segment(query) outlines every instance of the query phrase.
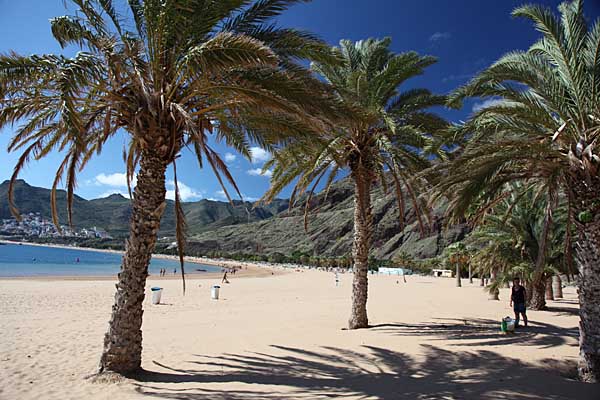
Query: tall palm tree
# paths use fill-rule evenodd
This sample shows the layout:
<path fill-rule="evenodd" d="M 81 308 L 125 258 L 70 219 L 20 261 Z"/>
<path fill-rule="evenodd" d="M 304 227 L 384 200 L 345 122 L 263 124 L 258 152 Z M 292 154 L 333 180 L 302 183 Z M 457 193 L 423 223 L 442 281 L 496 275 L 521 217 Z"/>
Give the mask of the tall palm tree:
<path fill-rule="evenodd" d="M 421 56 L 414 52 L 395 54 L 390 51 L 390 38 L 381 40 L 371 39 L 355 42 L 342 40 L 334 52 L 343 58 L 341 65 L 324 62 L 313 63 L 312 68 L 328 82 L 341 103 L 354 112 L 353 118 L 340 121 L 336 128 L 325 132 L 319 140 L 295 140 L 275 151 L 273 159 L 265 168 L 273 167 L 272 186 L 263 198 L 268 201 L 297 178 L 291 200 L 292 204 L 299 195 L 307 193 L 305 219 L 311 205 L 312 194 L 325 176 L 324 186 L 328 189 L 338 174 L 344 170 L 349 172 L 354 184 L 354 237 L 353 252 L 354 270 L 351 315 L 349 321 L 349 329 L 364 328 L 368 326 L 367 310 L 368 260 L 373 230 L 371 199 L 371 187 L 378 178 L 387 189 L 388 177 L 393 182 L 399 205 L 401 226 L 404 224 L 405 196 L 409 197 L 413 204 L 421 230 L 425 231 L 429 216 L 417 194 L 421 182 L 413 179 L 414 173 L 430 165 L 427 155 L 439 153 L 438 142 L 431 137 L 446 128 L 446 121 L 427 110 L 431 107 L 443 104 L 445 97 L 433 95 L 426 89 L 414 89 L 401 92 L 398 87 L 411 78 L 422 74 L 426 68 L 436 61 L 433 57 Z"/>
<path fill-rule="evenodd" d="M 529 50 L 512 52 L 504 56 L 455 93 L 450 100 L 457 105 L 466 97 L 481 97 L 495 100 L 492 106 L 478 111 L 463 125 L 456 129 L 456 135 L 469 135 L 470 142 L 447 171 L 447 180 L 438 187 L 440 192 L 453 192 L 452 208 L 458 216 L 483 191 L 491 197 L 508 181 L 523 179 L 543 181 L 554 193 L 565 192 L 569 202 L 569 227 L 574 226 L 577 234 L 576 259 L 579 268 L 580 328 L 580 352 L 579 373 L 582 380 L 593 382 L 600 382 L 600 315 L 597 311 L 600 306 L 600 177 L 600 156 L 598 152 L 600 136 L 600 20 L 589 27 L 583 12 L 583 0 L 563 2 L 559 7 L 560 16 L 556 16 L 551 9 L 533 5 L 522 6 L 514 10 L 513 15 L 530 19 L 542 36 Z M 551 217 L 550 208 L 546 214 Z"/>
<path fill-rule="evenodd" d="M 65 156 L 58 169 L 52 190 L 52 209 L 56 226 L 56 188 L 66 175 L 69 222 L 77 174 L 120 129 L 130 137 L 129 145 L 124 152 L 129 182 L 137 171 L 137 184 L 133 192 L 131 222 L 113 307 L 100 364 L 100 371 L 129 372 L 140 368 L 142 344 L 142 307 L 147 271 L 165 207 L 165 175 L 168 165 L 174 167 L 178 249 L 183 264 L 184 230 L 175 163 L 181 151 L 189 147 L 201 166 L 209 164 L 221 184 L 226 180 L 239 192 L 225 164 L 208 143 L 211 134 L 249 157 L 250 142 L 265 146 L 291 135 L 308 134 L 324 127 L 322 118 L 328 96 L 322 84 L 296 62 L 301 59 L 334 62 L 329 47 L 309 33 L 275 26 L 268 21 L 299 0 L 132 0 L 122 3 L 109 0 L 71 0 L 77 10 L 75 15 L 51 19 L 52 33 L 61 46 L 77 46 L 82 50 L 71 58 L 60 55 L 23 56 L 13 53 L 0 55 L 0 127 L 22 122 L 9 145 L 9 151 L 21 151 L 9 188 L 13 214 L 19 215 L 12 201 L 12 188 L 18 174 L 30 159 L 40 159 L 52 151 L 61 151 Z M 128 13 L 119 16 L 117 9 Z"/>

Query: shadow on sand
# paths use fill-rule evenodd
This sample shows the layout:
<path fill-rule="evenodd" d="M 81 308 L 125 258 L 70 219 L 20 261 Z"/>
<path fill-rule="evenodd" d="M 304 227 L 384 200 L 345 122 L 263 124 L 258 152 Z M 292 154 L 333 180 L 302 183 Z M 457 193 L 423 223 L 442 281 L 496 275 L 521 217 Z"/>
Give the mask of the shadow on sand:
<path fill-rule="evenodd" d="M 264 353 L 227 354 L 217 357 L 198 356 L 187 363 L 185 369 L 153 362 L 160 371 L 145 371 L 135 377 L 136 390 L 142 394 L 168 399 L 189 400 L 209 399 L 213 400 L 270 399 L 314 399 L 337 398 L 384 399 L 510 399 L 535 400 L 598 399 L 600 385 L 582 384 L 559 374 L 555 365 L 549 364 L 544 368 L 535 366 L 488 351 L 468 352 L 453 352 L 424 344 L 422 358 L 416 359 L 409 355 L 377 347 L 364 346 L 360 352 L 324 346 L 319 352 L 280 346 L 271 346 L 272 351 Z M 560 367 L 571 370 L 574 366 L 561 364 Z"/>
<path fill-rule="evenodd" d="M 435 319 L 435 322 L 412 324 L 388 324 L 372 325 L 371 330 L 393 335 L 412 336 L 428 336 L 434 341 L 456 341 L 449 345 L 460 346 L 496 346 L 516 344 L 523 345 L 528 345 L 547 348 L 565 345 L 577 346 L 578 328 L 564 328 L 541 322 L 530 322 L 528 327 L 520 327 L 515 334 L 507 335 L 501 335 L 498 321 L 483 319 Z M 568 341 L 568 337 L 575 340 Z"/>

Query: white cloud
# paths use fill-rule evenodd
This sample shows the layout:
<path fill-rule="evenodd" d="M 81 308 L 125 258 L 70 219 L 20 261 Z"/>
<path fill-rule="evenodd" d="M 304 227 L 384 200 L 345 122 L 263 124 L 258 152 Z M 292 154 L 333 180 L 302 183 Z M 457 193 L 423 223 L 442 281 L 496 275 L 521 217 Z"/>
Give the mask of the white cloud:
<path fill-rule="evenodd" d="M 102 186 L 121 187 L 127 187 L 127 177 L 126 173 L 118 173 L 108 174 L 102 173 L 97 175 L 92 182 L 96 185 Z M 132 182 L 132 188 L 136 183 L 136 177 L 134 174 Z"/>
<path fill-rule="evenodd" d="M 262 168 L 254 168 L 256 169 L 251 169 L 247 171 L 247 174 L 253 176 L 260 176 L 271 177 L 273 173 L 272 170 L 269 170 L 263 171 Z"/>
<path fill-rule="evenodd" d="M 430 36 L 429 41 L 435 42 L 441 40 L 445 40 L 450 39 L 452 35 L 451 34 L 450 32 L 436 32 Z"/>
<path fill-rule="evenodd" d="M 178 180 L 179 193 L 181 201 L 189 201 L 201 199 L 203 196 L 203 194 L 188 186 L 182 182 Z M 175 200 L 175 183 L 172 179 L 166 182 L 167 189 L 166 194 L 166 198 L 171 200 Z"/>
<path fill-rule="evenodd" d="M 501 99 L 487 99 L 482 102 L 476 103 L 473 105 L 472 110 L 474 112 L 478 112 L 486 108 L 487 108 L 499 105 L 505 102 Z"/>
<path fill-rule="evenodd" d="M 259 147 L 252 147 L 250 150 L 251 158 L 251 162 L 254 164 L 267 162 L 271 157 L 270 153 L 263 149 Z"/>
<path fill-rule="evenodd" d="M 217 197 L 218 198 L 211 198 L 208 200 L 217 201 L 225 201 L 228 199 L 227 198 L 224 191 L 220 190 L 216 192 L 215 193 Z M 250 202 L 258 200 L 259 199 L 255 197 L 247 196 L 242 193 L 243 199 L 245 201 L 250 201 Z M 230 196 L 233 196 L 231 200 L 239 200 L 239 198 L 236 193 L 230 193 Z"/>
<path fill-rule="evenodd" d="M 433 35 L 429 36 L 429 41 L 432 42 L 436 42 L 439 40 L 447 40 L 451 38 L 452 36 L 453 35 L 449 32 L 435 32 Z"/>
<path fill-rule="evenodd" d="M 228 163 L 235 161 L 237 157 L 236 155 L 231 153 L 227 152 L 224 157 L 224 160 Z"/>

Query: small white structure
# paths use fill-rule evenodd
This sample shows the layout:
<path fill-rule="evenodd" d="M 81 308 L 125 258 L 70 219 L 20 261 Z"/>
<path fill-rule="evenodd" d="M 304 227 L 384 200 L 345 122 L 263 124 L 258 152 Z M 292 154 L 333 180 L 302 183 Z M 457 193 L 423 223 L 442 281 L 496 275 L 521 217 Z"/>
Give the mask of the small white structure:
<path fill-rule="evenodd" d="M 159 287 L 153 287 L 151 288 L 152 294 L 152 304 L 156 305 L 160 303 L 162 291 L 163 289 Z"/>
<path fill-rule="evenodd" d="M 413 271 L 402 268 L 398 268 L 380 267 L 378 271 L 380 275 L 395 275 L 399 276 L 408 275 L 412 274 L 412 272 Z"/>
<path fill-rule="evenodd" d="M 438 277 L 452 277 L 452 271 L 447 269 L 433 269 L 432 272 L 433 276 Z"/>
<path fill-rule="evenodd" d="M 211 299 L 216 300 L 220 299 L 219 298 L 219 296 L 220 286 L 216 285 L 213 285 L 211 289 Z"/>

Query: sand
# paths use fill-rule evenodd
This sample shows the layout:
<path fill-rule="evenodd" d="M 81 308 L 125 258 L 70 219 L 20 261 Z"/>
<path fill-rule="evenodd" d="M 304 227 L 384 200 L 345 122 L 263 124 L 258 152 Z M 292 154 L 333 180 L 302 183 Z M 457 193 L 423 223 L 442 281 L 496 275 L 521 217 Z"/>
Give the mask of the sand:
<path fill-rule="evenodd" d="M 336 288 L 333 273 L 307 271 L 270 275 L 269 269 L 264 277 L 231 277 L 231 284 L 222 286 L 220 301 L 210 301 L 210 286 L 220 279 L 188 279 L 188 292 L 183 298 L 180 281 L 149 278 L 148 287 L 159 285 L 165 288 L 161 305 L 150 305 L 150 295 L 145 299 L 143 367 L 146 372 L 117 383 L 98 383 L 85 378 L 96 371 L 112 303 L 114 282 L 86 280 L 0 280 L 0 399 L 140 399 L 145 398 L 190 399 L 319 399 L 340 397 L 351 399 L 600 399 L 600 386 L 581 384 L 569 378 L 577 355 L 577 310 L 575 288 L 565 288 L 565 300 L 550 302 L 551 312 L 529 312 L 532 326 L 508 337 L 499 333 L 499 320 L 510 313 L 506 289 L 501 290 L 501 301 L 490 301 L 478 285 L 463 281 L 463 288 L 456 288 L 453 279 L 410 276 L 406 285 L 394 277 L 371 276 L 368 308 L 372 329 L 344 331 L 350 307 L 351 275 L 341 274 L 341 286 Z"/>

